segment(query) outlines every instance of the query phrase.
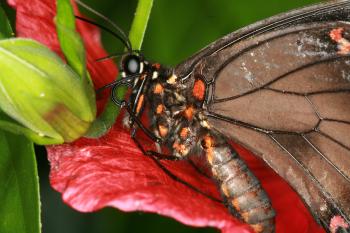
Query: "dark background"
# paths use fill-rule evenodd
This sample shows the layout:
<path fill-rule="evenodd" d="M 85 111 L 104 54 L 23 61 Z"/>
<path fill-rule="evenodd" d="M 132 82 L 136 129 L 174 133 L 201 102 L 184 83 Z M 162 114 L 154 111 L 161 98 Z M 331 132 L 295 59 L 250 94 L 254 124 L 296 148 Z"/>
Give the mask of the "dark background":
<path fill-rule="evenodd" d="M 221 37 L 239 28 L 264 18 L 295 8 L 307 5 L 320 0 L 203 0 L 155 0 L 144 42 L 142 51 L 147 59 L 167 65 L 175 65 L 203 47 Z M 37 154 L 39 170 L 41 191 L 43 233 L 140 233 L 150 233 L 167 232 L 171 233 L 218 232 L 214 229 L 193 228 L 182 225 L 173 220 L 153 214 L 139 213 L 124 213 L 110 207 L 94 213 L 86 214 L 77 212 L 62 203 L 59 193 L 53 191 L 48 182 L 49 167 L 44 147 L 37 147 Z M 117 23 L 125 32 L 129 31 L 137 1 L 133 0 L 83 0 L 87 3 Z M 103 39 L 105 47 L 110 53 L 124 51 L 119 40 L 103 33 Z M 88 14 L 90 18 L 98 19 L 92 15 Z M 7 9 L 8 13 L 13 16 L 11 10 Z M 100 21 L 104 26 L 106 24 Z"/>

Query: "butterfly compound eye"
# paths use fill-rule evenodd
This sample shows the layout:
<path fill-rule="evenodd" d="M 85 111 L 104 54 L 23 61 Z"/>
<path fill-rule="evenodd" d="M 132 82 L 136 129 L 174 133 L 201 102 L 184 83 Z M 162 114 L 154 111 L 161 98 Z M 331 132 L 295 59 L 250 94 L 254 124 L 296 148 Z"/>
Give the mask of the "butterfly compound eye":
<path fill-rule="evenodd" d="M 139 68 L 139 64 L 137 60 L 135 59 L 131 59 L 128 61 L 127 68 L 130 73 L 134 73 L 138 72 Z"/>
<path fill-rule="evenodd" d="M 140 73 L 142 72 L 141 67 L 142 65 L 139 57 L 134 55 L 130 55 L 125 58 L 124 57 L 123 65 L 123 69 L 125 73 L 129 74 L 133 74 Z"/>

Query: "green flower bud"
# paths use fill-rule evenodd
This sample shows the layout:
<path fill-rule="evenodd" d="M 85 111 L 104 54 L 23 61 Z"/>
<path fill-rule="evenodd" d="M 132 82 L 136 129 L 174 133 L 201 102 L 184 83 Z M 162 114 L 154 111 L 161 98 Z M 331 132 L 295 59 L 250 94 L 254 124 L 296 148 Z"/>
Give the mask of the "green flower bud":
<path fill-rule="evenodd" d="M 0 108 L 6 113 L 27 128 L 33 131 L 43 137 L 54 139 L 55 143 L 70 142 L 82 136 L 89 128 L 96 115 L 96 108 L 93 87 L 87 80 L 81 78 L 54 53 L 44 46 L 33 40 L 15 38 L 17 39 L 8 39 L 0 41 Z"/>

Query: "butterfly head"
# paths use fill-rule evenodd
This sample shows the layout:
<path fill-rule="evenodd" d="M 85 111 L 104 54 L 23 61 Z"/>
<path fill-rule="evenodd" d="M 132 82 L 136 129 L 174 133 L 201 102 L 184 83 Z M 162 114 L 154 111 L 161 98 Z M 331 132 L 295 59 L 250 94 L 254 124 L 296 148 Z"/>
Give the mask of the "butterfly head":
<path fill-rule="evenodd" d="M 141 76 L 145 69 L 145 62 L 143 56 L 139 55 L 141 54 L 134 53 L 130 53 L 122 57 L 121 62 L 121 67 L 120 65 L 121 70 L 121 74 L 122 78 L 124 78 L 132 76 Z"/>

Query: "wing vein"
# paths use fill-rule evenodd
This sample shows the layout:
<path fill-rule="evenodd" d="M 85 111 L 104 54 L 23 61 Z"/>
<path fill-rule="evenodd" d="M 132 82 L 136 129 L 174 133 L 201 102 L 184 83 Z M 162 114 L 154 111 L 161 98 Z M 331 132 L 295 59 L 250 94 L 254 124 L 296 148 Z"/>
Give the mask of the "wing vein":
<path fill-rule="evenodd" d="M 340 174 L 342 175 L 345 180 L 346 178 L 346 181 L 350 183 L 350 181 L 349 177 L 340 170 L 333 162 L 329 160 L 329 158 L 320 151 L 311 141 L 307 139 L 308 138 L 304 136 L 306 135 L 301 135 L 306 142 L 328 163 Z"/>
<path fill-rule="evenodd" d="M 350 54 L 346 55 L 341 55 L 331 56 L 318 60 L 308 63 L 293 70 L 287 72 L 277 77 L 263 85 L 259 87 L 246 92 L 238 95 L 224 98 L 220 99 L 217 99 L 213 100 L 212 104 L 224 102 L 236 99 L 253 93 L 268 87 L 268 86 L 289 75 L 302 70 L 305 69 L 309 68 L 309 67 L 327 62 L 335 61 L 339 59 L 345 59 L 350 57 Z"/>
<path fill-rule="evenodd" d="M 309 178 L 318 188 L 318 189 L 322 194 L 328 201 L 330 203 L 331 203 L 333 209 L 337 210 L 338 213 L 342 215 L 342 216 L 346 221 L 350 223 L 350 221 L 346 215 L 344 213 L 338 206 L 334 199 L 332 197 L 325 189 L 320 183 L 314 176 L 308 168 L 302 163 L 280 143 L 277 139 L 272 136 L 274 135 L 269 135 L 272 140 L 295 161 L 296 164 L 303 169 L 303 170 Z M 324 219 L 319 217 L 319 218 L 323 223 L 326 226 L 328 226 Z"/>
<path fill-rule="evenodd" d="M 350 147 L 347 146 L 335 139 L 329 135 L 319 130 L 317 132 L 327 138 L 341 146 L 346 149 L 350 151 Z"/>

